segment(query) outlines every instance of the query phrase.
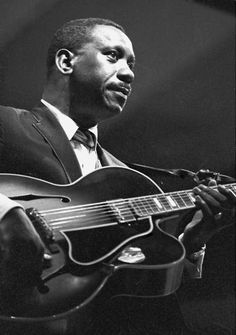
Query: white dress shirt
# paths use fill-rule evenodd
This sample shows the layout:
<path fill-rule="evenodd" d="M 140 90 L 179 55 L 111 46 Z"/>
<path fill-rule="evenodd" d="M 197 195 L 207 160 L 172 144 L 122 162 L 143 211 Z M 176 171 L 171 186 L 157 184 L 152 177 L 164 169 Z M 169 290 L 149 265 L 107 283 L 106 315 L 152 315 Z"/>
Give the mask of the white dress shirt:
<path fill-rule="evenodd" d="M 97 154 L 96 150 L 97 142 L 98 131 L 97 130 L 97 126 L 93 127 L 89 129 L 95 136 L 96 140 L 95 149 L 89 149 L 82 144 L 75 140 L 72 139 L 79 127 L 70 117 L 60 111 L 54 106 L 49 103 L 43 99 L 40 101 L 52 112 L 59 122 L 69 140 L 78 160 L 81 170 L 83 176 L 93 171 L 97 168 L 101 167 Z"/>

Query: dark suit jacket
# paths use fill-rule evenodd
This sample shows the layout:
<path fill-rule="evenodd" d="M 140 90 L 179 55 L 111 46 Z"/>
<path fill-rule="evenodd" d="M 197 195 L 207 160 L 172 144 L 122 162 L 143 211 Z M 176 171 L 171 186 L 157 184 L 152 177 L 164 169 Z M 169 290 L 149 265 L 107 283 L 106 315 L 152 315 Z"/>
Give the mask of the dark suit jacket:
<path fill-rule="evenodd" d="M 81 170 L 73 150 L 62 128 L 57 120 L 51 112 L 42 103 L 40 106 L 30 111 L 8 107 L 0 107 L 0 173 L 11 173 L 27 175 L 60 184 L 64 184 L 69 183 L 77 179 L 81 176 Z M 98 156 L 101 162 L 102 166 L 126 166 L 121 162 L 105 150 L 98 144 L 97 148 Z"/>
<path fill-rule="evenodd" d="M 66 184 L 78 179 L 81 175 L 81 170 L 73 150 L 62 128 L 57 120 L 54 116 L 43 104 L 31 111 L 7 107 L 0 106 L 0 173 L 10 173 L 28 175 L 55 183 L 60 184 Z M 143 299 L 139 302 L 135 301 L 134 305 L 131 309 L 131 302 L 124 303 L 124 314 L 129 313 L 133 309 L 139 320 L 144 320 L 147 318 L 146 314 L 155 315 L 155 335 L 157 330 L 156 321 L 159 325 L 158 319 L 163 319 L 161 323 L 170 324 L 169 315 L 175 314 L 172 320 L 175 320 L 173 327 L 179 329 L 182 327 L 178 324 L 182 318 L 178 309 L 174 304 L 175 298 L 171 296 L 167 299 L 160 299 L 160 307 L 155 300 L 154 305 L 149 301 L 145 303 Z M 102 166 L 127 166 L 107 152 L 98 144 L 97 150 Z M 117 322 L 117 329 L 123 325 L 125 335 L 127 326 L 125 321 L 127 317 L 122 315 L 111 322 L 113 329 Z M 122 310 L 119 303 L 115 303 L 107 306 L 106 311 L 102 311 L 102 321 L 105 313 L 112 314 L 113 319 L 118 313 L 113 310 L 117 306 Z M 99 324 L 99 316 L 97 322 L 95 319 L 95 329 L 103 329 L 105 322 L 103 326 Z M 172 314 L 168 311 L 166 306 L 172 306 L 173 310 Z M 136 311 L 138 304 L 142 310 L 141 315 Z M 110 316 L 108 320 L 113 320 Z M 160 314 L 160 318 L 156 317 Z"/>

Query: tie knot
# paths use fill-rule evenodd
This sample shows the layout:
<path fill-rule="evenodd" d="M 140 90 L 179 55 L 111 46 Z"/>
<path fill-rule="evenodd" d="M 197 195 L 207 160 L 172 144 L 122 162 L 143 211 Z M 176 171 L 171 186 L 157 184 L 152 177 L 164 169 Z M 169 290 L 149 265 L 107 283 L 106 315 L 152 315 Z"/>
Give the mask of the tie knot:
<path fill-rule="evenodd" d="M 89 149 L 95 149 L 95 145 L 96 141 L 95 136 L 92 132 L 87 129 L 85 129 L 79 128 L 81 129 L 77 129 L 77 130 L 73 137 L 73 140 L 75 140 L 79 142 L 85 146 Z"/>

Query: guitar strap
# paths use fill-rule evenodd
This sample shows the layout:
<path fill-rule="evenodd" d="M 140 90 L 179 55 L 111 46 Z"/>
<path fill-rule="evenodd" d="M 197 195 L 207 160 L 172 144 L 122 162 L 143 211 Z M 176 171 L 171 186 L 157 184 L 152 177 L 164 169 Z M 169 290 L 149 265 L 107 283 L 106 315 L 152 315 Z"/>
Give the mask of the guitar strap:
<path fill-rule="evenodd" d="M 184 179 L 188 177 L 189 178 L 190 177 L 194 182 L 198 184 L 203 183 L 207 183 L 210 179 L 214 179 L 220 184 L 231 183 L 236 181 L 236 179 L 230 176 L 211 171 L 207 169 L 202 169 L 196 172 L 191 171 L 186 169 L 163 169 L 150 166 L 133 163 L 125 162 L 126 165 L 131 168 L 139 171 L 140 172 L 145 173 L 149 175 L 153 175 L 156 174 L 160 176 L 175 176 Z"/>

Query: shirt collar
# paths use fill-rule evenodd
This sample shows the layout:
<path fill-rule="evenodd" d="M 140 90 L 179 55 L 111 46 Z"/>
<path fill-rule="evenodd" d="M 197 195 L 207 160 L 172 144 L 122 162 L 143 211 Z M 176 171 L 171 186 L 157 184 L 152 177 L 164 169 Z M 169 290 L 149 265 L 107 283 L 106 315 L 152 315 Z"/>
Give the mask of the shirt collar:
<path fill-rule="evenodd" d="M 68 139 L 71 140 L 79 127 L 70 117 L 63 113 L 57 108 L 49 103 L 43 99 L 41 99 L 41 101 L 53 114 L 57 119 L 65 132 Z M 97 140 L 98 132 L 97 125 L 88 129 L 95 135 L 95 136 Z"/>

